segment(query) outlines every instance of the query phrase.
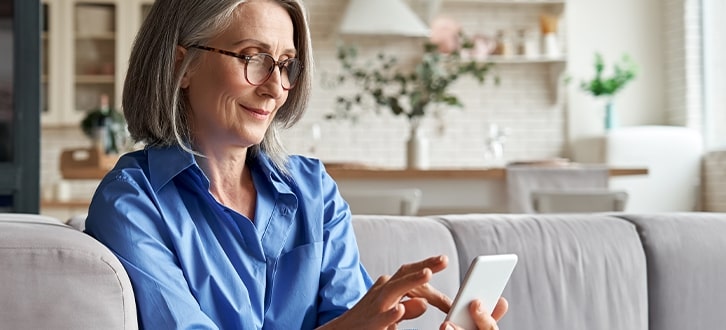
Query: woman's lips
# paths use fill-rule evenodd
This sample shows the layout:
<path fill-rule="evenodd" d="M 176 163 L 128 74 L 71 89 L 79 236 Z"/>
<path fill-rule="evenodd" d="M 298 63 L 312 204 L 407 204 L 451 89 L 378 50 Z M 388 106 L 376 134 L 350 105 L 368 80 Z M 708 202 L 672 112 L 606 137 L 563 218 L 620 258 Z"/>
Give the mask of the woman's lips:
<path fill-rule="evenodd" d="M 269 116 L 271 112 L 263 109 L 249 108 L 244 106 L 240 106 L 254 117 L 257 118 L 261 119 L 265 119 Z"/>

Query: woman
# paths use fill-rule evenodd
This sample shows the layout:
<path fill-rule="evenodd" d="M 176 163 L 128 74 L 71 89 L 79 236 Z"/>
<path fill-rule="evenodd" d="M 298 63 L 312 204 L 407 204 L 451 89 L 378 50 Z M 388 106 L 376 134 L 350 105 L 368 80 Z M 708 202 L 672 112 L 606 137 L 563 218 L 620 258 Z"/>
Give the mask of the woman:
<path fill-rule="evenodd" d="M 123 95 L 123 106 L 132 139 L 146 143 L 146 149 L 125 155 L 99 185 L 90 207 L 85 230 L 110 248 L 122 261 L 134 285 L 141 326 L 148 329 L 188 328 L 219 329 L 313 329 L 394 328 L 398 321 L 419 316 L 429 303 L 445 311 L 450 307 L 450 300 L 427 284 L 432 275 L 446 267 L 447 259 L 442 255 L 404 266 L 392 276 L 385 276 L 372 283 L 361 264 L 347 206 L 319 161 L 298 156 L 286 156 L 278 138 L 279 130 L 293 125 L 304 113 L 311 86 L 312 58 L 309 33 L 302 3 L 298 0 L 156 0 L 138 35 L 132 53 Z M 496 328 L 496 321 L 473 302 L 472 314 L 481 328 Z M 507 309 L 503 300 L 494 315 L 500 318 Z"/>

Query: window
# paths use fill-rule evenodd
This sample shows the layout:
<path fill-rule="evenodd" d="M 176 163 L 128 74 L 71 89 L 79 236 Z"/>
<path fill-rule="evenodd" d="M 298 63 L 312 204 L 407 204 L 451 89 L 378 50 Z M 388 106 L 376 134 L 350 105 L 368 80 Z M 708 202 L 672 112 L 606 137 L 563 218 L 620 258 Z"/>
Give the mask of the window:
<path fill-rule="evenodd" d="M 722 17 L 726 10 L 726 1 L 720 0 L 702 0 L 703 61 L 704 113 L 705 142 L 708 149 L 721 149 L 726 148 L 726 39 L 723 35 L 723 31 L 726 31 L 726 21 Z"/>
<path fill-rule="evenodd" d="M 14 212 L 37 213 L 39 209 L 39 182 L 40 96 L 40 12 L 39 1 L 16 0 L 0 0 L 0 212 Z"/>

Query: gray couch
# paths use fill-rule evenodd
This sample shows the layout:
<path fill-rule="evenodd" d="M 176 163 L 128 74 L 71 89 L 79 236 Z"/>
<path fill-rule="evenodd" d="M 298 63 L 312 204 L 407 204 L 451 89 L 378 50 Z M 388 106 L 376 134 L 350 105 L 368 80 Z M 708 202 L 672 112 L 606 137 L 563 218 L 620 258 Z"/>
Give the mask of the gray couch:
<path fill-rule="evenodd" d="M 470 260 L 479 254 L 514 253 L 519 254 L 519 262 L 504 293 L 510 303 L 510 311 L 499 324 L 502 329 L 589 329 L 677 330 L 686 329 L 724 329 L 722 309 L 726 304 L 726 213 L 664 213 L 660 214 L 516 215 L 481 214 L 416 217 L 356 215 L 354 224 L 364 264 L 374 278 L 382 274 L 392 274 L 400 264 L 415 261 L 434 254 L 447 254 L 450 262 L 448 269 L 434 276 L 433 284 L 453 297 Z M 47 219 L 43 220 L 0 220 L 0 324 L 2 328 L 27 329 L 136 329 L 134 301 L 128 278 L 118 261 L 102 246 L 83 233 Z M 436 329 L 445 316 L 432 308 L 421 318 L 403 323 L 401 329 Z"/>

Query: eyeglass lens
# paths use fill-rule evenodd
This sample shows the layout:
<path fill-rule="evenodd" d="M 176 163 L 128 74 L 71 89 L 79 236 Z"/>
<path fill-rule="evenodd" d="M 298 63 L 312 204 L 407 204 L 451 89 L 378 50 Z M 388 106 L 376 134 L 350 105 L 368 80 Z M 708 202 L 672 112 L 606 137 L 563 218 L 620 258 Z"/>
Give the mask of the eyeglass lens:
<path fill-rule="evenodd" d="M 251 84 L 256 85 L 263 84 L 271 75 L 276 65 L 280 67 L 281 79 L 282 87 L 286 89 L 292 88 L 295 84 L 301 72 L 301 64 L 299 59 L 293 58 L 281 61 L 276 64 L 275 60 L 269 54 L 260 53 L 249 57 L 246 68 L 246 77 Z"/>

